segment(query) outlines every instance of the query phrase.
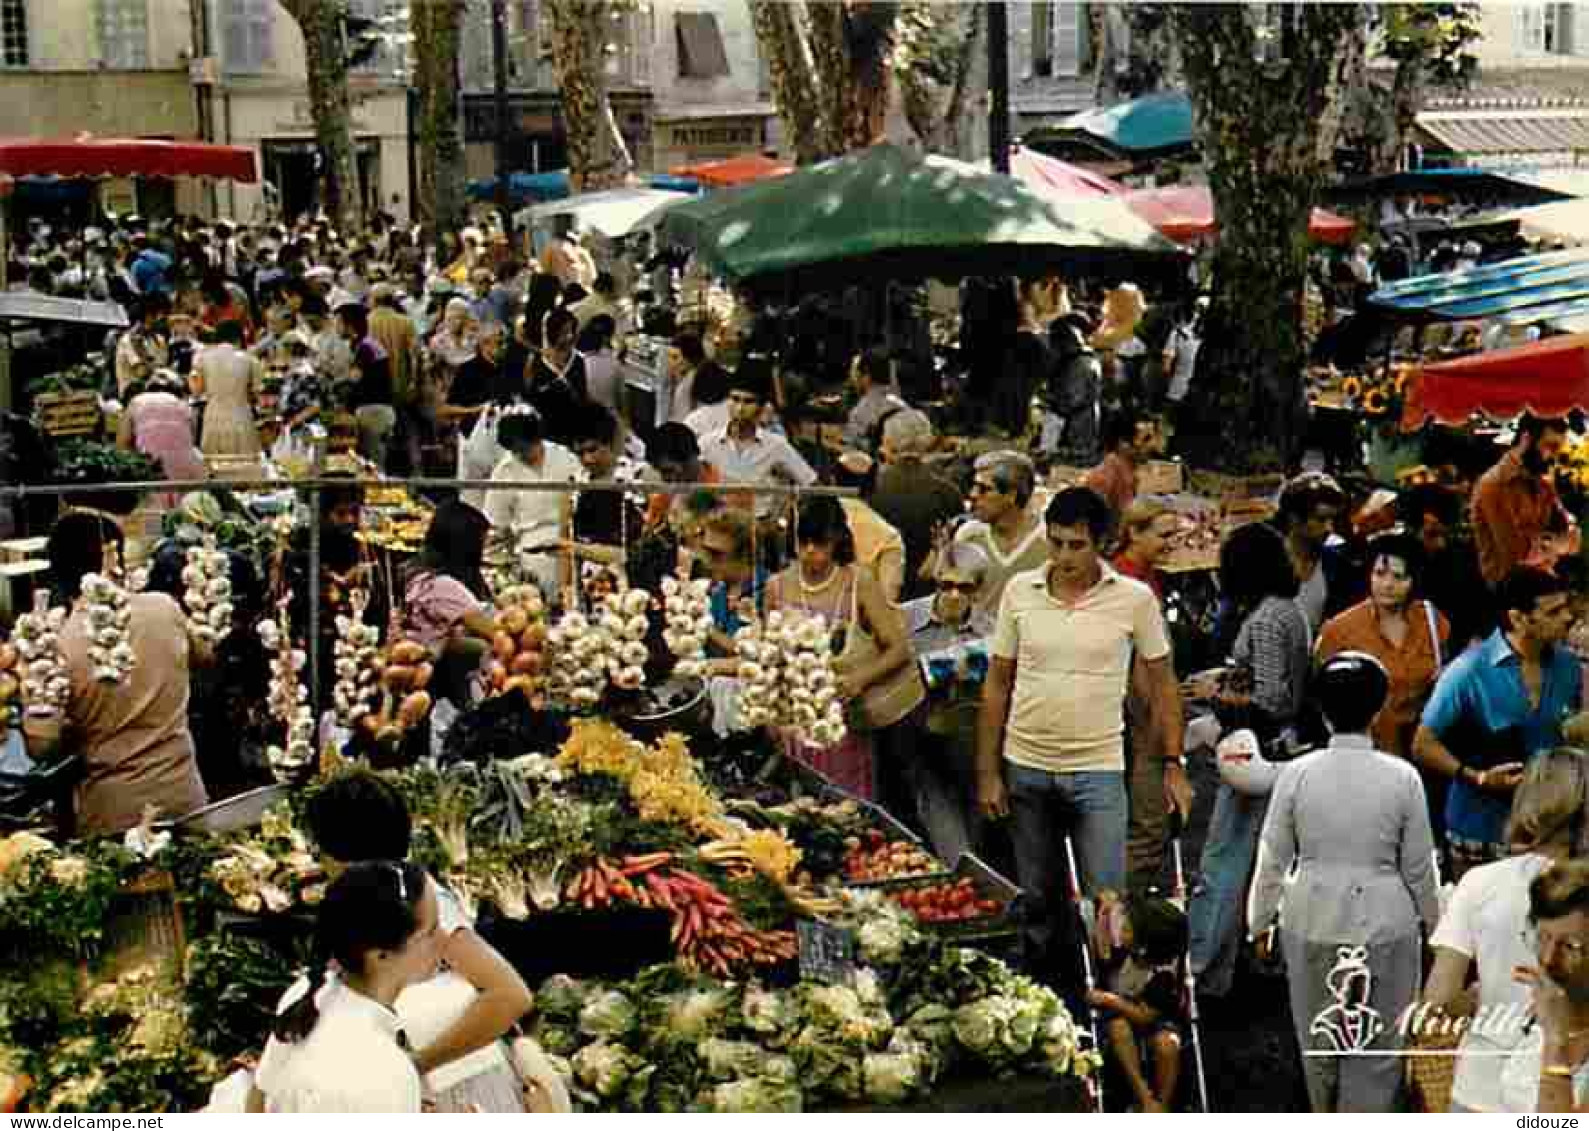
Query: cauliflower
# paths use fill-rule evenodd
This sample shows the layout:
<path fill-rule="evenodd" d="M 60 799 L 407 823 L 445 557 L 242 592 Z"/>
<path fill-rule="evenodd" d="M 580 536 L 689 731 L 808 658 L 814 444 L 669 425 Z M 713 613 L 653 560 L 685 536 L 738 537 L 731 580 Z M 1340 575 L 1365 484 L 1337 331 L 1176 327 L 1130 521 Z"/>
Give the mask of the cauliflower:
<path fill-rule="evenodd" d="M 572 1058 L 572 1067 L 576 1081 L 603 1099 L 613 1099 L 623 1091 L 639 1066 L 638 1059 L 621 1046 L 603 1041 L 597 1041 L 579 1050 Z"/>
<path fill-rule="evenodd" d="M 781 1083 L 759 1078 L 749 1078 L 719 1084 L 710 1092 L 710 1110 L 716 1113 L 740 1113 L 763 1112 L 797 1114 L 803 1111 L 801 1089 L 798 1085 Z"/>
<path fill-rule="evenodd" d="M 627 996 L 616 990 L 607 990 L 598 993 L 587 1001 L 579 1013 L 579 1029 L 584 1035 L 601 1040 L 621 1040 L 636 1029 L 638 1021 L 638 1011 Z"/>
<path fill-rule="evenodd" d="M 652 1036 L 666 1043 L 676 1042 L 694 1044 L 710 1036 L 720 1028 L 732 995 L 724 988 L 689 990 L 670 995 L 664 1001 L 663 1020 Z"/>
<path fill-rule="evenodd" d="M 745 991 L 741 1005 L 741 1023 L 745 1029 L 761 1038 L 763 1043 L 776 1048 L 781 1037 L 785 1039 L 798 1020 L 798 1014 L 789 995 L 757 986 L 752 986 Z"/>
<path fill-rule="evenodd" d="M 541 984 L 535 995 L 538 1016 L 545 1019 L 572 1023 L 578 1018 L 587 994 L 587 988 L 575 978 L 560 974 L 551 976 Z"/>
<path fill-rule="evenodd" d="M 761 1046 L 748 1042 L 709 1038 L 698 1045 L 697 1052 L 707 1076 L 712 1079 L 723 1081 L 759 1074 L 766 1055 Z"/>

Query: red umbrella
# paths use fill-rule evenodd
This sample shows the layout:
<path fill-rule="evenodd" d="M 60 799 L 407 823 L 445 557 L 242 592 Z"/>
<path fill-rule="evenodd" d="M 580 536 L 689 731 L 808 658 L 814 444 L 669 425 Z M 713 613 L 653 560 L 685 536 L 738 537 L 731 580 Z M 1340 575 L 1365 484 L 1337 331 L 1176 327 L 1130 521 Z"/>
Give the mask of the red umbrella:
<path fill-rule="evenodd" d="M 1124 185 L 1092 171 L 1059 160 L 1027 147 L 1017 146 L 1010 150 L 1010 173 L 1031 187 L 1051 195 L 1073 198 L 1079 197 L 1122 196 L 1129 191 Z"/>
<path fill-rule="evenodd" d="M 1167 237 L 1184 243 L 1212 233 L 1217 228 L 1211 191 L 1205 186 L 1172 186 L 1166 188 L 1138 190 L 1128 194 L 1126 200 L 1129 207 Z M 1315 241 L 1342 245 L 1350 240 L 1356 226 L 1353 220 L 1316 207 L 1311 214 L 1309 232 Z"/>
<path fill-rule="evenodd" d="M 1528 409 L 1546 417 L 1560 417 L 1575 409 L 1589 409 L 1589 333 L 1564 336 L 1420 367 L 1409 385 L 1403 428 L 1417 428 L 1428 416 L 1447 424 L 1463 424 L 1476 412 L 1505 419 Z"/>
<path fill-rule="evenodd" d="M 181 176 L 214 177 L 250 183 L 258 180 L 254 149 L 247 147 L 140 139 L 12 139 L 0 139 L 0 174 L 97 178 L 102 177 L 168 177 Z"/>
<path fill-rule="evenodd" d="M 721 160 L 704 162 L 676 167 L 670 170 L 671 175 L 695 180 L 707 187 L 727 187 L 787 174 L 793 171 L 794 166 L 757 154 L 749 154 Z"/>

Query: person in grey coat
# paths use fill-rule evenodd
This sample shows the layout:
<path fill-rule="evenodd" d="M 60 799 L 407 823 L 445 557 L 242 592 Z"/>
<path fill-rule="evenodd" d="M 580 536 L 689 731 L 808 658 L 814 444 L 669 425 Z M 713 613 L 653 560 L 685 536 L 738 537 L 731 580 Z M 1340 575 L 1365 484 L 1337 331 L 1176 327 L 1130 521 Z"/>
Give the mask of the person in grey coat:
<path fill-rule="evenodd" d="M 1398 1110 L 1403 1064 L 1398 1056 L 1404 1016 L 1417 999 L 1421 974 L 1421 928 L 1433 932 L 1439 915 L 1433 844 L 1421 780 L 1410 762 L 1374 749 L 1366 733 L 1388 694 L 1389 677 L 1378 659 L 1361 652 L 1342 652 L 1323 664 L 1314 688 L 1333 736 L 1328 746 L 1285 765 L 1276 781 L 1262 836 L 1248 910 L 1249 929 L 1258 936 L 1278 919 L 1292 1012 L 1304 1060 L 1310 1103 L 1315 1112 L 1386 1112 Z"/>

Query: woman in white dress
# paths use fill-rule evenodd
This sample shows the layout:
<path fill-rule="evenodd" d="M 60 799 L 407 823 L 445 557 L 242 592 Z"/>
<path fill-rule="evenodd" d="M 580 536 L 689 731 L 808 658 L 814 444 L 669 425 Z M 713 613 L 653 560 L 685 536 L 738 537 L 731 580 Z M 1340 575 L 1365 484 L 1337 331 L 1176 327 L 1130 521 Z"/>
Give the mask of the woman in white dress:
<path fill-rule="evenodd" d="M 260 455 L 261 443 L 253 410 L 265 376 L 262 361 L 243 350 L 243 328 L 239 322 L 225 322 L 216 329 L 217 343 L 201 353 L 195 361 L 191 384 L 193 394 L 207 397 L 202 429 L 201 449 L 206 456 L 254 457 Z"/>
<path fill-rule="evenodd" d="M 440 965 L 433 976 L 406 988 L 394 1006 L 408 1039 L 414 1064 L 423 1075 L 426 1094 L 437 1112 L 523 1113 L 527 1102 L 541 1103 L 541 1097 L 526 1096 L 527 1082 L 520 1080 L 503 1040 L 534 1005 L 531 992 L 514 968 L 474 931 L 470 916 L 452 891 L 432 881 L 437 897 Z M 407 857 L 413 821 L 401 794 L 382 776 L 357 768 L 328 781 L 309 802 L 306 817 L 309 833 L 331 873 L 360 861 Z"/>
<path fill-rule="evenodd" d="M 381 861 L 354 865 L 331 884 L 320 907 L 315 932 L 318 966 L 287 991 L 256 1073 L 250 1110 L 280 1113 L 382 1112 L 419 1113 L 422 1101 L 421 1075 L 408 1051 L 394 1003 L 404 989 L 435 974 L 441 945 L 436 888 L 423 869 L 404 863 Z"/>

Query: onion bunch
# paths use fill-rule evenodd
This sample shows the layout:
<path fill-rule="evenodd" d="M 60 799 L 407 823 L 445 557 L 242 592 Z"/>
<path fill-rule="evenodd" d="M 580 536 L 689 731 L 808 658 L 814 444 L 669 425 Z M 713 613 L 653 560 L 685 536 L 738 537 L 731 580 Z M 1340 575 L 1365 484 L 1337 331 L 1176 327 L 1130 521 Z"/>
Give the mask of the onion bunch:
<path fill-rule="evenodd" d="M 543 679 L 547 670 L 546 649 L 548 633 L 545 621 L 546 605 L 538 589 L 533 586 L 517 586 L 501 592 L 492 643 L 492 658 L 485 667 L 489 693 L 496 694 L 522 689 L 533 705 L 540 695 Z"/>
<path fill-rule="evenodd" d="M 336 636 L 333 647 L 335 678 L 333 689 L 333 703 L 338 723 L 349 728 L 372 709 L 366 698 L 374 688 L 378 673 L 375 663 L 378 654 L 379 632 L 375 627 L 364 622 L 364 613 L 369 601 L 368 590 L 353 589 L 349 595 L 351 615 L 339 614 L 335 617 Z"/>
<path fill-rule="evenodd" d="M 181 576 L 184 586 L 183 601 L 191 634 L 212 647 L 231 631 L 234 611 L 228 554 L 219 549 L 212 537 L 207 536 L 202 544 L 189 547 Z"/>
<path fill-rule="evenodd" d="M 311 762 L 314 756 L 314 718 L 308 692 L 300 674 L 307 664 L 307 652 L 292 646 L 288 601 L 285 597 L 279 602 L 276 620 L 262 620 L 257 630 L 263 644 L 272 653 L 270 686 L 267 703 L 271 715 L 286 726 L 285 745 L 269 745 L 267 755 L 273 770 L 280 779 L 289 780 Z"/>
<path fill-rule="evenodd" d="M 595 706 L 609 682 L 621 690 L 637 690 L 644 684 L 644 667 L 650 655 L 645 643 L 649 630 L 648 612 L 653 599 L 645 590 L 631 589 L 606 595 L 589 616 L 576 610 L 566 614 L 548 631 L 547 642 L 556 655 L 551 670 L 552 692 L 578 710 Z"/>
<path fill-rule="evenodd" d="M 670 650 L 679 661 L 675 668 L 676 673 L 685 677 L 697 677 L 704 673 L 705 646 L 712 624 L 709 594 L 711 583 L 708 579 L 687 580 L 669 576 L 661 581 L 666 621 L 664 640 Z"/>
<path fill-rule="evenodd" d="M 60 635 L 68 612 L 63 606 L 49 607 L 47 591 L 35 592 L 33 611 L 18 616 L 13 639 L 21 665 L 20 692 L 28 713 L 37 716 L 57 714 L 63 710 L 69 698 L 70 683 L 60 642 Z"/>
<path fill-rule="evenodd" d="M 127 591 L 109 576 L 97 573 L 83 575 L 81 588 L 88 619 L 88 654 L 95 678 L 104 683 L 119 683 L 125 680 L 136 665 L 136 657 L 128 637 L 131 615 Z"/>
<path fill-rule="evenodd" d="M 746 727 L 781 726 L 794 730 L 803 740 L 820 747 L 832 746 L 843 739 L 847 729 L 832 662 L 829 629 L 825 618 L 795 610 L 776 610 L 768 614 L 763 624 L 744 627 L 735 637 L 741 687 L 739 705 L 741 718 Z"/>

